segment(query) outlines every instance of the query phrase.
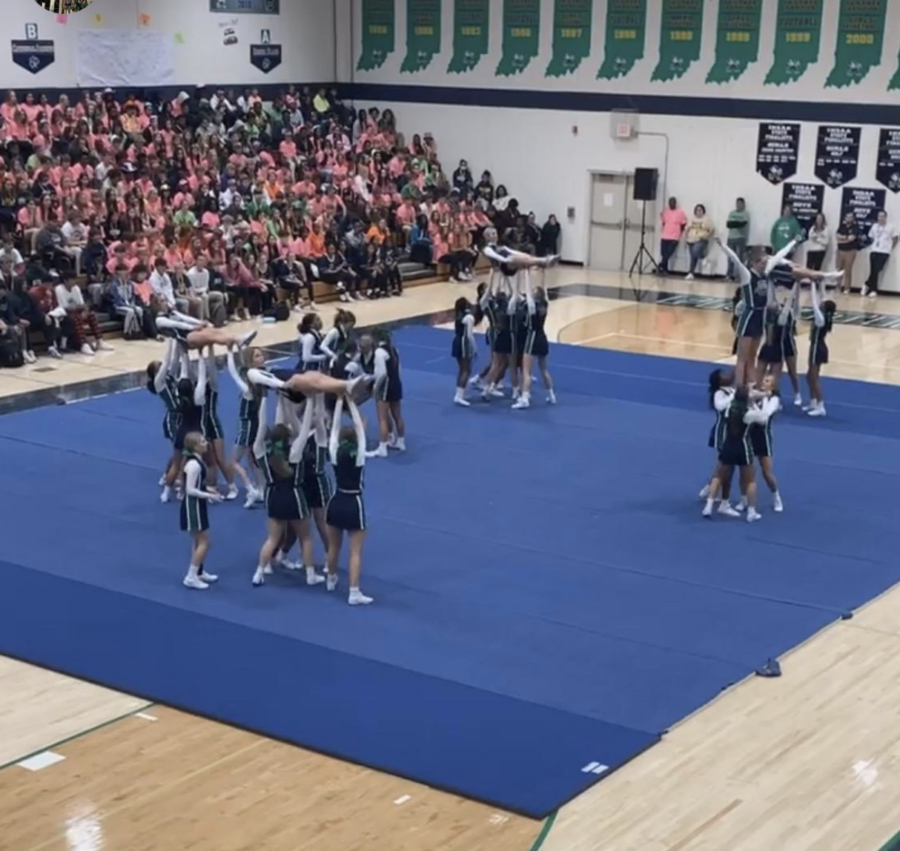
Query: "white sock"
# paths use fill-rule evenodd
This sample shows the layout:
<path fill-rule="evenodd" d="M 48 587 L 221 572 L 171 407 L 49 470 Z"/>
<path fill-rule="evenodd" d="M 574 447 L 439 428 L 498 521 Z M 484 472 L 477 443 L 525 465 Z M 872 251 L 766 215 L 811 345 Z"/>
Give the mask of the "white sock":
<path fill-rule="evenodd" d="M 456 400 L 460 400 L 464 398 L 464 390 L 461 388 L 457 387 L 456 390 L 454 398 Z"/>
<path fill-rule="evenodd" d="M 193 564 L 192 563 L 189 567 L 188 575 L 195 578 L 198 578 L 200 573 L 201 568 Z"/>
<path fill-rule="evenodd" d="M 707 511 L 712 511 L 715 503 L 715 500 L 711 498 L 707 498 L 705 507 Z"/>
<path fill-rule="evenodd" d="M 380 442 L 378 448 L 379 453 L 381 453 L 386 454 L 387 452 L 388 447 L 388 443 L 386 442 Z"/>

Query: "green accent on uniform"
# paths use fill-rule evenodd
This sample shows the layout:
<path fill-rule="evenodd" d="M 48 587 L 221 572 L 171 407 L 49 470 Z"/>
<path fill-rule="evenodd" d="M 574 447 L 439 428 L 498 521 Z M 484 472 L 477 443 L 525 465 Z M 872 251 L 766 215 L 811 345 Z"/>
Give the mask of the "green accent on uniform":
<path fill-rule="evenodd" d="M 681 78 L 699 57 L 701 48 L 703 19 L 703 0 L 663 0 L 660 37 L 660 54 L 659 61 L 651 76 L 651 80 L 666 82 Z"/>
<path fill-rule="evenodd" d="M 715 62 L 707 75 L 706 82 L 719 84 L 733 81 L 741 77 L 750 65 L 758 61 L 762 4 L 762 0 L 720 0 L 719 6 Z"/>
<path fill-rule="evenodd" d="M 441 49 L 441 0 L 407 0 L 407 52 L 400 69 L 401 73 L 417 73 L 427 68 Z"/>
<path fill-rule="evenodd" d="M 501 59 L 495 71 L 495 76 L 510 76 L 521 73 L 539 53 L 539 45 L 541 6 L 541 0 L 504 0 L 502 27 L 503 34 Z"/>
<path fill-rule="evenodd" d="M 835 64 L 826 81 L 826 87 L 839 88 L 860 83 L 869 73 L 872 68 L 881 64 L 886 16 L 887 0 L 842 0 L 838 21 L 838 31 L 835 52 Z"/>
<path fill-rule="evenodd" d="M 782 85 L 796 81 L 805 74 L 809 66 L 818 62 L 820 48 L 823 6 L 823 0 L 779 0 L 776 27 L 773 63 L 765 79 L 765 85 Z"/>
<path fill-rule="evenodd" d="M 448 73 L 467 73 L 474 69 L 489 50 L 489 34 L 490 4 L 489 0 L 454 0 L 454 11 L 453 55 L 448 67 Z"/>
<path fill-rule="evenodd" d="M 539 834 L 531 847 L 530 851 L 540 851 L 555 822 L 558 815 L 558 811 L 554 811 L 545 821 Z"/>
<path fill-rule="evenodd" d="M 358 71 L 369 71 L 382 67 L 395 48 L 395 17 L 394 0 L 362 0 L 362 37 L 361 52 L 357 67 Z"/>
<path fill-rule="evenodd" d="M 635 63 L 644 57 L 647 21 L 647 0 L 608 0 L 606 19 L 605 52 L 603 63 L 597 74 L 597 79 L 614 79 L 625 76 L 631 71 Z"/>
<path fill-rule="evenodd" d="M 574 73 L 584 60 L 590 55 L 593 7 L 593 0 L 555 0 L 554 9 L 552 57 L 545 73 L 546 77 L 559 77 Z"/>

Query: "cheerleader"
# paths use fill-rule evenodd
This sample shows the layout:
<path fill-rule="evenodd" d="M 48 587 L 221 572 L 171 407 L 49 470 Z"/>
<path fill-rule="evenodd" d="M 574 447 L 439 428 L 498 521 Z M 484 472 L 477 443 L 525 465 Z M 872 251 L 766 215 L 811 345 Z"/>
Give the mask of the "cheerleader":
<path fill-rule="evenodd" d="M 790 286 L 789 294 L 783 304 L 779 304 L 777 297 L 773 295 L 770 306 L 766 314 L 766 342 L 762 347 L 759 354 L 759 365 L 756 385 L 760 387 L 766 374 L 773 374 L 777 388 L 782 370 L 786 364 L 794 393 L 794 404 L 801 407 L 802 403 L 796 360 L 796 323 L 800 313 L 799 297 L 800 282 L 794 275 L 793 269 L 788 266 L 778 266 L 773 271 L 770 279 L 775 285 Z"/>
<path fill-rule="evenodd" d="M 491 358 L 486 376 L 483 380 L 482 400 L 488 401 L 492 398 L 503 398 L 502 383 L 509 366 L 512 347 L 511 322 L 509 312 L 509 296 L 505 288 L 509 287 L 509 280 L 496 270 L 491 275 L 481 298 L 480 305 L 488 319 L 490 327 L 489 338 L 491 346 Z M 486 286 L 482 283 L 479 288 Z"/>
<path fill-rule="evenodd" d="M 161 490 L 160 501 L 166 504 L 170 499 L 173 486 L 180 482 L 180 475 L 183 461 L 181 452 L 174 448 L 174 442 L 181 423 L 181 402 L 178 390 L 178 379 L 173 372 L 180 361 L 176 342 L 171 339 L 167 343 L 166 351 L 163 361 L 152 361 L 147 368 L 147 390 L 160 398 L 165 406 L 166 412 L 163 423 L 163 433 L 166 439 L 173 447 L 172 454 L 167 464 L 166 470 L 160 481 Z"/>
<path fill-rule="evenodd" d="M 748 507 L 747 522 L 755 522 L 762 518 L 756 509 L 756 490 L 753 460 L 753 451 L 749 433 L 750 427 L 755 423 L 764 423 L 764 415 L 761 410 L 750 406 L 747 387 L 738 387 L 724 415 L 724 437 L 720 451 L 718 468 L 713 478 L 702 514 L 709 519 L 712 515 L 715 502 L 726 481 L 730 481 L 735 467 L 739 468 L 741 489 Z M 730 511 L 719 511 L 730 516 L 736 516 L 737 512 L 729 506 Z"/>
<path fill-rule="evenodd" d="M 374 599 L 363 594 L 359 588 L 362 563 L 362 551 L 366 533 L 366 520 L 363 492 L 366 435 L 365 427 L 358 409 L 352 399 L 339 397 L 337 401 L 332 426 L 329 448 L 330 459 L 335 471 L 336 491 L 329 502 L 326 514 L 328 541 L 327 570 L 327 591 L 334 591 L 338 583 L 337 567 L 344 535 L 348 534 L 350 547 L 349 564 L 349 590 L 348 603 L 355 606 L 371 604 Z M 352 419 L 353 427 L 342 427 L 342 413 L 345 403 Z"/>
<path fill-rule="evenodd" d="M 278 422 L 272 427 L 266 428 L 266 396 L 262 396 L 259 408 L 259 422 L 253 452 L 266 484 L 267 536 L 261 548 L 258 564 L 251 582 L 256 587 L 264 584 L 265 576 L 272 573 L 271 563 L 276 553 L 282 550 L 289 527 L 300 542 L 307 586 L 318 585 L 326 580 L 315 572 L 313 546 L 309 523 L 310 513 L 302 489 L 303 473 L 302 455 L 310 429 L 305 432 L 297 421 L 295 406 L 284 397 L 279 398 Z M 311 402 L 307 400 L 307 406 L 312 414 Z M 293 566 L 290 562 L 282 561 L 287 565 Z"/>
<path fill-rule="evenodd" d="M 334 324 L 320 343 L 320 351 L 326 355 L 329 369 L 344 352 L 352 340 L 352 336 L 356 323 L 356 317 L 352 312 L 338 309 L 334 319 Z"/>
<path fill-rule="evenodd" d="M 471 371 L 471 365 L 477 354 L 474 332 L 475 319 L 472 306 L 465 297 L 461 297 L 455 303 L 454 312 L 455 316 L 454 325 L 455 332 L 452 347 L 452 355 L 457 361 L 458 369 L 454 402 L 458 406 L 470 407 L 470 403 L 464 398 Z"/>
<path fill-rule="evenodd" d="M 719 455 L 724 445 L 726 434 L 726 415 L 735 393 L 734 382 L 734 375 L 722 369 L 715 369 L 710 373 L 708 381 L 709 405 L 715 411 L 716 417 L 709 436 L 708 446 L 716 451 L 716 457 L 711 478 L 701 490 L 699 496 L 703 500 L 709 498 L 712 482 L 719 470 Z M 720 514 L 735 517 L 739 514 L 730 504 L 730 495 L 732 476 L 721 480 L 721 497 L 718 510 Z"/>
<path fill-rule="evenodd" d="M 525 279 L 526 294 L 525 301 L 527 312 L 524 328 L 525 334 L 522 348 L 521 385 L 521 393 L 518 400 L 512 405 L 513 409 L 524 409 L 530 406 L 531 387 L 532 377 L 531 372 L 533 360 L 537 359 L 538 365 L 547 394 L 547 401 L 551 404 L 557 404 L 552 379 L 547 366 L 547 357 L 549 353 L 549 346 L 545 331 L 545 323 L 548 311 L 548 302 L 544 288 L 539 286 L 532 294 L 528 270 L 522 273 Z"/>
<path fill-rule="evenodd" d="M 810 406 L 807 412 L 810 417 L 826 417 L 826 411 L 820 379 L 821 367 L 829 362 L 829 352 L 826 339 L 833 326 L 833 318 L 836 311 L 835 301 L 825 299 L 825 280 L 818 281 L 812 280 L 810 287 L 813 315 L 813 325 L 811 331 L 807 378 L 811 397 Z"/>
<path fill-rule="evenodd" d="M 219 578 L 204 571 L 204 563 L 210 547 L 208 508 L 209 502 L 221 502 L 222 495 L 207 488 L 207 468 L 203 458 L 210 449 L 201 432 L 193 431 L 186 434 L 184 438 L 184 497 L 180 509 L 180 530 L 190 533 L 192 540 L 192 555 L 188 572 L 182 581 L 185 587 L 197 590 L 205 590 Z"/>
<path fill-rule="evenodd" d="M 388 331 L 384 330 L 379 333 L 380 338 L 374 353 L 374 392 L 379 425 L 379 446 L 367 457 L 387 457 L 389 448 L 402 452 L 406 452 L 405 435 L 405 424 L 402 413 L 401 406 L 403 395 L 399 354 L 393 345 Z"/>
<path fill-rule="evenodd" d="M 783 513 L 783 504 L 773 466 L 774 448 L 772 436 L 772 419 L 782 408 L 776 376 L 768 375 L 763 379 L 755 407 L 762 413 L 765 420 L 751 424 L 749 431 L 753 454 L 758 461 L 763 477 L 773 496 L 773 506 L 776 513 Z M 746 497 L 742 497 L 737 511 L 746 509 Z"/>
<path fill-rule="evenodd" d="M 329 501 L 333 493 L 333 489 L 327 466 L 329 437 L 327 429 L 325 410 L 325 397 L 318 393 L 314 398 L 315 405 L 313 423 L 313 432 L 307 439 L 303 456 L 303 474 L 302 487 L 304 496 L 317 530 L 326 552 L 328 548 L 328 539 L 325 512 Z M 338 360 L 346 356 L 347 349 L 343 354 L 338 356 Z"/>
<path fill-rule="evenodd" d="M 330 359 L 329 355 L 324 353 L 321 348 L 322 338 L 321 332 L 322 326 L 322 319 L 315 313 L 306 313 L 297 327 L 300 334 L 299 342 L 300 352 L 300 360 L 297 367 L 298 371 L 303 372 L 321 371 L 323 368 L 327 368 L 327 363 Z"/>
<path fill-rule="evenodd" d="M 487 363 L 480 373 L 470 379 L 470 386 L 483 390 L 487 387 L 485 383 L 493 368 L 493 351 L 495 331 L 494 318 L 490 308 L 489 287 L 488 282 L 482 282 L 477 285 L 476 300 L 476 321 L 474 325 L 478 326 L 483 318 L 488 318 L 488 328 L 485 336 L 490 356 Z"/>
<path fill-rule="evenodd" d="M 241 348 L 247 347 L 259 333 L 255 330 L 239 336 L 233 336 L 224 331 L 210 327 L 200 320 L 175 312 L 164 316 L 158 316 L 155 321 L 157 328 L 163 335 L 174 338 L 188 350 L 201 350 L 211 345 L 220 345 L 227 348 L 234 346 Z"/>
<path fill-rule="evenodd" d="M 195 389 L 194 403 L 201 406 L 201 414 L 202 434 L 210 450 L 209 480 L 215 488 L 215 469 L 221 469 L 228 485 L 228 491 L 225 497 L 229 501 L 237 498 L 238 490 L 234 480 L 235 471 L 239 472 L 248 491 L 250 487 L 249 480 L 241 467 L 234 466 L 227 458 L 224 446 L 224 432 L 217 408 L 218 401 L 217 370 L 213 348 L 211 345 L 206 351 L 206 358 L 201 351 L 198 366 L 198 377 Z"/>

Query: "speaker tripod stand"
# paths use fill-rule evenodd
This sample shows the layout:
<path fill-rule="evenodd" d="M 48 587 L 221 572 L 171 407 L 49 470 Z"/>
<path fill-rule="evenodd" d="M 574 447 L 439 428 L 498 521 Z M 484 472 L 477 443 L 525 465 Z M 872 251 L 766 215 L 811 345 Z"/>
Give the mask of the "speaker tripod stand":
<path fill-rule="evenodd" d="M 646 224 L 646 199 L 642 203 L 641 232 L 641 242 L 630 268 L 629 277 L 633 277 L 636 269 L 637 269 L 639 277 L 644 275 L 646 265 L 654 273 L 658 273 L 659 267 L 653 255 L 647 247 L 646 238 L 647 231 Z"/>

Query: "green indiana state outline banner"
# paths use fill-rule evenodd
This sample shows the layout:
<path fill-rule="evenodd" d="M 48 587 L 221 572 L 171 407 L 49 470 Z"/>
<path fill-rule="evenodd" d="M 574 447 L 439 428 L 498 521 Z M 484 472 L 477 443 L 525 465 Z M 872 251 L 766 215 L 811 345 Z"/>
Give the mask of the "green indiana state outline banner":
<path fill-rule="evenodd" d="M 555 0 L 553 28 L 553 46 L 551 60 L 546 70 L 545 77 L 558 77 L 573 73 L 590 54 L 593 5 L 593 0 Z"/>
<path fill-rule="evenodd" d="M 441 48 L 441 0 L 407 0 L 407 52 L 400 69 L 402 73 L 414 73 L 422 71 L 430 65 L 435 55 L 439 53 Z"/>
<path fill-rule="evenodd" d="M 703 0 L 663 0 L 660 41 L 660 55 L 659 62 L 651 76 L 651 81 L 670 81 L 682 77 L 694 62 L 699 58 L 702 38 L 703 10 L 704 4 Z"/>
<path fill-rule="evenodd" d="M 395 21 L 394 0 L 362 0 L 362 45 L 357 70 L 366 71 L 380 68 L 395 48 Z"/>
<path fill-rule="evenodd" d="M 823 0 L 779 0 L 775 38 L 774 60 L 765 80 L 766 85 L 782 85 L 796 81 L 805 74 L 809 66 L 818 62 L 821 36 Z"/>
<path fill-rule="evenodd" d="M 882 57 L 887 0 L 842 0 L 838 22 L 838 32 L 835 53 L 835 64 L 826 82 L 826 87 L 843 87 L 861 82 L 868 74 L 872 67 L 880 65 Z"/>
<path fill-rule="evenodd" d="M 511 76 L 522 72 L 538 54 L 539 48 L 541 0 L 504 0 L 503 11 L 503 23 L 502 56 L 495 73 L 496 76 Z"/>
<path fill-rule="evenodd" d="M 614 79 L 625 76 L 632 70 L 636 62 L 644 57 L 647 21 L 647 0 L 608 0 L 606 20 L 605 51 L 604 60 L 597 74 L 598 79 Z"/>
<path fill-rule="evenodd" d="M 724 83 L 733 81 L 741 77 L 750 65 L 758 60 L 762 6 L 762 0 L 720 0 L 719 7 L 715 61 L 706 78 L 707 83 Z"/>
<path fill-rule="evenodd" d="M 448 73 L 466 73 L 476 67 L 489 50 L 489 26 L 490 4 L 489 0 L 454 0 L 454 17 L 453 54 L 448 67 Z"/>

